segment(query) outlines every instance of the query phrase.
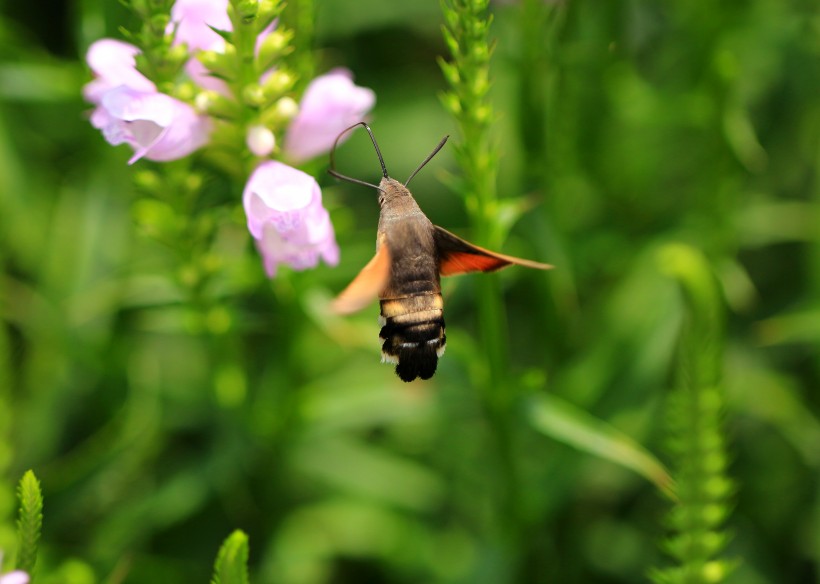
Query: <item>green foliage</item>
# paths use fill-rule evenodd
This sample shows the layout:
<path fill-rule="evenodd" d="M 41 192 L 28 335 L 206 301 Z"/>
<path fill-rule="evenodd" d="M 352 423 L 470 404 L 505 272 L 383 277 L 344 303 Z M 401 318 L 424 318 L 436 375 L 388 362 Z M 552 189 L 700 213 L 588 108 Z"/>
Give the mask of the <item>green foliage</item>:
<path fill-rule="evenodd" d="M 674 462 L 675 492 L 675 506 L 667 520 L 674 533 L 665 543 L 666 550 L 676 562 L 675 566 L 653 572 L 653 580 L 661 584 L 710 584 L 724 581 L 730 572 L 731 564 L 720 556 L 730 539 L 722 526 L 729 514 L 733 483 L 727 476 L 728 454 L 722 427 L 725 404 L 724 392 L 721 387 L 723 354 L 723 309 L 717 286 L 706 259 L 691 247 L 671 243 L 659 251 L 659 261 L 663 270 L 678 283 L 686 300 L 687 311 L 680 343 L 679 386 L 670 398 L 669 411 L 669 450 Z"/>
<path fill-rule="evenodd" d="M 29 470 L 21 478 L 18 488 L 19 509 L 18 530 L 18 547 L 16 567 L 32 575 L 37 561 L 38 546 L 41 534 L 43 515 L 43 500 L 39 482 L 33 472 Z"/>
<path fill-rule="evenodd" d="M 393 176 L 406 177 L 444 133 L 465 146 L 457 100 L 483 79 L 467 57 L 480 58 L 488 85 L 469 111 L 480 134 L 489 206 L 477 215 L 460 149 L 448 147 L 412 182 L 414 195 L 435 223 L 508 253 L 555 264 L 549 274 L 516 269 L 444 280 L 448 348 L 432 381 L 405 386 L 379 360 L 375 308 L 345 319 L 326 314 L 327 303 L 371 257 L 378 210 L 374 195 L 324 179 L 322 186 L 343 255 L 338 268 L 282 273 L 268 284 L 248 240 L 238 194 L 224 181 L 194 174 L 181 162 L 162 175 L 143 160 L 131 166 L 89 126 L 79 91 L 89 75 L 81 59 L 90 42 L 126 28 L 141 36 L 143 22 L 115 1 L 59 3 L 51 18 L 28 6 L 6 3 L 0 19 L 0 541 L 9 565 L 16 555 L 15 481 L 34 467 L 50 503 L 37 561 L 37 583 L 207 582 L 213 572 L 213 545 L 239 526 L 256 542 L 248 566 L 256 581 L 290 584 L 400 583 L 641 582 L 650 566 L 663 566 L 658 488 L 666 482 L 657 459 L 667 440 L 667 395 L 683 396 L 673 419 L 688 426 L 699 411 L 700 431 L 675 440 L 666 463 L 683 496 L 699 492 L 709 503 L 670 513 L 672 573 L 695 556 L 705 572 L 723 577 L 726 558 L 739 560 L 726 581 L 802 583 L 816 579 L 820 558 L 818 530 L 820 290 L 818 144 L 820 129 L 815 8 L 803 0 L 746 0 L 732 4 L 523 0 L 519 3 L 448 3 L 446 19 L 437 0 L 397 3 L 378 0 L 297 2 L 315 10 L 316 23 L 283 7 L 285 67 L 296 73 L 349 65 L 359 84 L 374 88 L 379 100 L 371 121 Z M 713 275 L 688 291 L 686 281 L 659 274 L 658 259 L 671 268 L 670 241 L 701 251 Z M 336 154 L 346 174 L 371 181 L 379 175 L 371 144 L 355 135 Z M 211 161 L 233 177 L 247 173 L 239 133 L 219 136 L 226 148 Z M 496 334 L 487 340 L 483 286 L 497 287 L 488 306 L 502 314 Z M 208 104 L 225 119 L 242 116 L 233 97 Z M 320 50 L 304 63 L 302 25 Z M 728 460 L 737 495 L 721 480 Z M 467 17 L 480 28 L 458 32 Z M 710 455 L 691 461 L 696 448 Z"/>
<path fill-rule="evenodd" d="M 672 493 L 672 479 L 662 463 L 653 455 L 624 435 L 597 418 L 591 416 L 554 396 L 544 395 L 532 400 L 529 411 L 531 423 L 533 427 L 554 439 L 637 472 L 655 484 L 661 492 Z"/>
<path fill-rule="evenodd" d="M 218 553 L 214 567 L 214 574 L 211 580 L 211 584 L 248 584 L 249 580 L 247 566 L 249 551 L 247 535 L 240 530 L 236 530 L 224 541 Z"/>

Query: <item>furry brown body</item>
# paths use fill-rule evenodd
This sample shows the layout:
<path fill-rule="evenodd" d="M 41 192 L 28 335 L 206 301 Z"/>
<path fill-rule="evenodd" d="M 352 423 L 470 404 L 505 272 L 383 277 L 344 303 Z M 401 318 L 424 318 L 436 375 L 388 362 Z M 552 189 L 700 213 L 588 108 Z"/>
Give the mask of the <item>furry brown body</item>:
<path fill-rule="evenodd" d="M 429 379 L 435 373 L 438 358 L 444 351 L 446 339 L 444 325 L 440 280 L 440 266 L 434 238 L 434 226 L 421 210 L 406 187 L 394 179 L 382 178 L 379 201 L 381 209 L 378 232 L 385 235 L 376 239 L 378 245 L 382 240 L 391 252 L 391 272 L 387 285 L 380 294 L 382 355 L 384 361 L 396 363 L 396 372 L 403 381 L 410 381 L 416 378 Z"/>

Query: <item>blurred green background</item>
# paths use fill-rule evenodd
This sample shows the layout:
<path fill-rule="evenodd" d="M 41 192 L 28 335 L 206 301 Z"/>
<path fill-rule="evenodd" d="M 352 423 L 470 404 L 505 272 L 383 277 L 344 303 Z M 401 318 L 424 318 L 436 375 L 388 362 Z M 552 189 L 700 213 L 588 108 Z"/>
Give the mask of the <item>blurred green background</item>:
<path fill-rule="evenodd" d="M 514 268 L 494 276 L 465 276 L 445 282 L 448 351 L 432 381 L 403 385 L 379 358 L 375 307 L 347 319 L 329 318 L 320 306 L 347 283 L 371 255 L 379 209 L 372 190 L 334 183 L 316 166 L 342 251 L 340 267 L 284 274 L 269 283 L 243 229 L 240 196 L 215 179 L 207 186 L 221 198 L 236 198 L 235 214 L 224 221 L 211 254 L 218 270 L 200 304 L 183 303 L 186 256 L 154 240 L 141 214 L 127 148 L 111 148 L 89 124 L 79 89 L 90 78 L 82 60 L 89 43 L 135 25 L 129 11 L 111 0 L 4 2 L 0 24 L 0 550 L 14 548 L 14 483 L 32 467 L 44 485 L 45 519 L 38 583 L 207 582 L 219 543 L 236 527 L 249 533 L 253 581 L 293 583 L 528 582 L 639 582 L 665 559 L 659 547 L 667 503 L 643 477 L 542 434 L 523 412 L 512 420 L 516 442 L 500 456 L 475 386 L 483 356 L 477 334 L 474 285 L 477 277 L 499 277 L 506 302 L 511 387 L 497 390 L 553 396 L 604 421 L 663 459 L 663 403 L 673 383 L 674 351 L 683 311 L 677 290 L 659 271 L 656 251 L 665 243 L 679 240 L 703 251 L 721 282 L 727 308 L 725 367 L 726 427 L 738 491 L 728 526 L 733 536 L 727 555 L 740 559 L 734 582 L 820 582 L 820 190 L 820 12 L 815 0 L 740 0 L 728 3 L 576 0 L 493 4 L 495 128 L 501 156 L 499 194 L 531 196 L 538 203 L 517 225 L 502 251 L 553 263 L 557 270 L 544 274 Z M 436 59 L 446 55 L 438 1 L 316 0 L 320 68 L 345 66 L 378 95 L 371 121 L 392 176 L 403 180 L 454 125 L 438 101 L 445 87 Z M 416 198 L 433 222 L 470 237 L 463 201 L 444 185 L 455 170 L 447 147 L 412 183 Z M 367 139 L 357 135 L 339 152 L 339 166 L 348 176 L 377 181 L 379 166 Z"/>

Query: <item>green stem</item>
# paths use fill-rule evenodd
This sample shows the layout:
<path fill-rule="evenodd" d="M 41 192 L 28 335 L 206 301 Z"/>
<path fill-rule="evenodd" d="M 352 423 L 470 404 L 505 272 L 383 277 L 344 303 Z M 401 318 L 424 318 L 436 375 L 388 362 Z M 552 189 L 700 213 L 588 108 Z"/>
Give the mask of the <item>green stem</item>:
<path fill-rule="evenodd" d="M 488 94 L 489 89 L 491 45 L 488 33 L 491 21 L 487 11 L 488 0 L 449 0 L 442 5 L 447 26 L 444 30 L 445 39 L 453 54 L 453 63 L 441 62 L 442 69 L 453 89 L 444 96 L 444 102 L 453 115 L 459 127 L 461 139 L 456 145 L 456 156 L 463 174 L 463 197 L 474 235 L 481 246 L 500 247 L 501 238 L 497 223 L 498 200 L 496 184 L 498 163 L 491 133 L 493 114 Z M 508 379 L 505 313 L 498 278 L 486 275 L 477 282 L 477 303 L 480 335 L 487 367 L 481 385 L 484 408 L 493 433 L 500 477 L 496 524 L 502 539 L 501 544 L 512 557 L 512 565 L 517 562 L 516 554 L 520 551 L 521 520 L 518 472 L 516 461 L 514 414 L 513 409 L 516 403 L 515 389 Z"/>
<path fill-rule="evenodd" d="M 249 96 L 245 95 L 248 86 L 257 84 L 259 80 L 255 64 L 255 45 L 257 38 L 257 28 L 255 20 L 243 16 L 239 8 L 242 2 L 232 2 L 231 18 L 233 31 L 232 36 L 233 45 L 236 51 L 236 59 L 235 63 L 236 73 L 236 78 L 232 88 L 235 98 L 241 103 L 248 105 Z M 254 110 L 250 106 L 242 109 L 244 115 L 242 135 L 244 135 L 245 126 Z"/>
<path fill-rule="evenodd" d="M 293 52 L 287 57 L 290 67 L 296 74 L 298 78 L 298 89 L 300 93 L 315 75 L 316 69 L 316 61 L 314 53 L 316 9 L 314 0 L 290 0 L 282 12 L 282 20 L 284 25 L 294 31 L 293 44 Z"/>

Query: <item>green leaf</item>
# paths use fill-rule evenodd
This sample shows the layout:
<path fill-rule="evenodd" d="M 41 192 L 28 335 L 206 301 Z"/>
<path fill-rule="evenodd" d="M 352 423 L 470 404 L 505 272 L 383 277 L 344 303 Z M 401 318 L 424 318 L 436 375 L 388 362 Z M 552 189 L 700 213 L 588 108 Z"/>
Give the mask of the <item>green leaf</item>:
<path fill-rule="evenodd" d="M 19 540 L 16 568 L 33 575 L 37 557 L 38 542 L 41 534 L 43 501 L 40 485 L 32 470 L 28 470 L 21 479 L 18 488 L 18 497 L 20 505 L 18 524 L 18 542 Z"/>
<path fill-rule="evenodd" d="M 247 565 L 249 553 L 248 538 L 246 534 L 240 530 L 235 530 L 223 543 L 218 553 L 214 568 L 211 584 L 249 584 Z"/>
<path fill-rule="evenodd" d="M 498 201 L 498 207 L 495 215 L 496 219 L 496 229 L 499 234 L 501 240 L 505 240 L 514 224 L 524 215 L 536 207 L 539 201 L 534 197 L 513 197 Z"/>
<path fill-rule="evenodd" d="M 210 25 L 207 25 L 211 30 L 222 38 L 227 43 L 232 44 L 234 43 L 233 36 L 233 31 L 223 30 Z"/>
<path fill-rule="evenodd" d="M 604 421 L 593 416 L 565 401 L 551 395 L 541 395 L 531 401 L 528 413 L 531 425 L 537 430 L 559 441 L 583 451 L 597 456 L 634 471 L 646 478 L 667 494 L 671 493 L 672 479 L 662 463 L 652 454 L 628 437 Z"/>

